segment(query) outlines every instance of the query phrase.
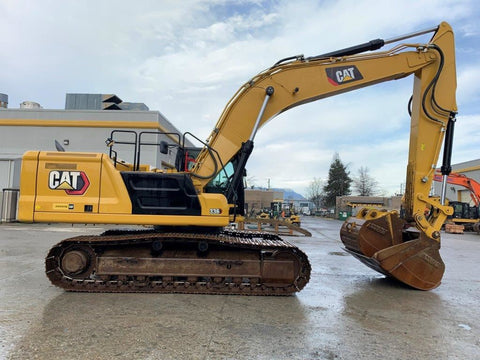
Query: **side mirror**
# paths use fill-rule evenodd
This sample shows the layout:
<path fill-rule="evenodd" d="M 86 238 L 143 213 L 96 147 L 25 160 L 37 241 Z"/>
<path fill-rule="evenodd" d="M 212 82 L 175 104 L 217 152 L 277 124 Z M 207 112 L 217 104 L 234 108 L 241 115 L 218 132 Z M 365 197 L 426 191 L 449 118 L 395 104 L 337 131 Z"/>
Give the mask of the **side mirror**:
<path fill-rule="evenodd" d="M 168 154 L 168 143 L 165 141 L 160 141 L 159 148 L 160 153 L 164 154 Z"/>

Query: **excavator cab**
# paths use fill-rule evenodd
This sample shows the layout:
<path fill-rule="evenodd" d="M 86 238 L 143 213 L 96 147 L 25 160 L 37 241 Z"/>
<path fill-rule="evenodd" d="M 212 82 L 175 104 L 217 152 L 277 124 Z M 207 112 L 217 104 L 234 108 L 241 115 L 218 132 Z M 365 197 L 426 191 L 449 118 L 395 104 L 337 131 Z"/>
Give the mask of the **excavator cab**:
<path fill-rule="evenodd" d="M 142 158 L 142 150 L 146 147 L 157 147 L 159 152 L 168 155 L 170 147 L 176 149 L 174 169 L 170 164 L 168 171 L 163 170 L 166 174 L 157 174 L 156 177 L 166 176 L 171 177 L 179 176 L 171 173 L 183 173 L 190 176 L 183 177 L 193 181 L 195 175 L 191 173 L 197 162 L 197 158 L 203 149 L 207 148 L 213 151 L 207 144 L 201 141 L 192 134 L 188 132 L 181 136 L 177 133 L 171 133 L 156 131 L 146 131 L 138 132 L 131 130 L 113 130 L 105 142 L 109 150 L 109 155 L 115 167 L 125 171 L 144 171 L 148 169 L 148 165 L 141 164 Z M 237 215 L 244 215 L 244 193 L 246 174 L 246 169 L 239 166 L 238 155 L 226 164 L 220 163 L 218 172 L 206 185 L 202 192 L 207 193 L 224 194 L 231 205 L 230 213 L 234 222 Z M 118 145 L 126 146 L 128 151 L 121 154 L 127 154 L 128 161 L 121 160 L 119 154 Z M 196 147 L 189 144 L 186 139 L 188 135 L 201 142 L 204 147 Z M 174 141 L 169 142 L 157 139 L 159 135 L 172 137 Z M 131 176 L 136 177 L 141 176 L 140 174 L 132 174 Z"/>
<path fill-rule="evenodd" d="M 454 211 L 453 212 L 452 219 L 468 219 L 472 218 L 470 214 L 470 207 L 468 203 L 455 201 L 451 201 L 450 203 L 449 201 L 449 205 L 453 207 Z"/>

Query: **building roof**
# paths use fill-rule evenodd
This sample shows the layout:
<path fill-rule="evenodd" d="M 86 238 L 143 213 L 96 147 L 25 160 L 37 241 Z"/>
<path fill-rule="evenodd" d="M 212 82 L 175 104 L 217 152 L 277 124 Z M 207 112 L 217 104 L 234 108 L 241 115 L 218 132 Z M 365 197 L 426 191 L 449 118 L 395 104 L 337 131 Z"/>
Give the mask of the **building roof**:
<path fill-rule="evenodd" d="M 135 110 L 148 111 L 149 109 L 144 103 L 124 102 L 116 94 L 99 94 L 77 93 L 67 93 L 66 96 L 65 109 L 68 110 L 128 110 L 126 111 Z"/>

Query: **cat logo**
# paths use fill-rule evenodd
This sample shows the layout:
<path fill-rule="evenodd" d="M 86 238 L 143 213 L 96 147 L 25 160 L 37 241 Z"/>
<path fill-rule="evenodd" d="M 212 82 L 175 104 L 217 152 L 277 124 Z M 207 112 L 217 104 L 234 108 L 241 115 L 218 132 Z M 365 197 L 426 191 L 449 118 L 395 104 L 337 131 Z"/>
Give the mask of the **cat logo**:
<path fill-rule="evenodd" d="M 49 188 L 53 190 L 63 190 L 69 195 L 83 195 L 87 189 L 90 183 L 86 174 L 82 171 L 60 171 L 54 170 L 49 173 Z"/>
<path fill-rule="evenodd" d="M 332 85 L 336 86 L 364 79 L 360 72 L 356 66 L 352 65 L 353 66 L 347 66 L 327 68 L 326 72 L 328 80 Z"/>

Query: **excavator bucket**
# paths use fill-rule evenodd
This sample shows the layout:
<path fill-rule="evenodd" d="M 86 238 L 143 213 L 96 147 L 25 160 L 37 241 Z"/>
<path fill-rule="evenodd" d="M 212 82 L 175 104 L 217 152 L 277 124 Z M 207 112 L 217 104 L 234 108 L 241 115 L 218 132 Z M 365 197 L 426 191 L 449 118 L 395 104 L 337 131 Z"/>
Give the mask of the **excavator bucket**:
<path fill-rule="evenodd" d="M 381 212 L 372 210 L 362 212 L 356 217 L 352 217 L 346 220 L 341 229 L 340 235 L 346 251 L 371 268 L 385 275 L 390 276 L 416 289 L 429 290 L 438 286 L 442 279 L 445 267 L 439 253 L 440 243 L 429 238 L 420 232 L 409 232 L 405 230 L 405 223 L 396 212 Z"/>

